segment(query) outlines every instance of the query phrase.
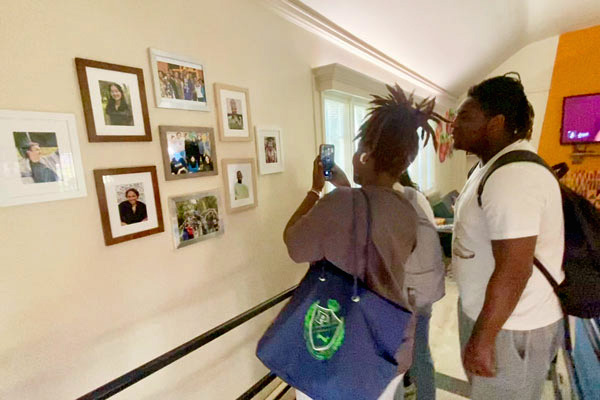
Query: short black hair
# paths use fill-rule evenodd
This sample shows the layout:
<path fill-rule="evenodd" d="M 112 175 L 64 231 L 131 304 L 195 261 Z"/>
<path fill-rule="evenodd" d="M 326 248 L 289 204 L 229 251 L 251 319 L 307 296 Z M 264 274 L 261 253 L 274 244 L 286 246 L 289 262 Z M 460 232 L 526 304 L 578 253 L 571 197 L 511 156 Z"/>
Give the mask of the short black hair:
<path fill-rule="evenodd" d="M 518 73 L 514 72 L 510 72 L 502 76 L 499 76 L 488 79 L 470 88 L 468 92 L 468 97 L 475 99 L 487 117 L 492 117 L 502 114 L 505 118 L 505 130 L 512 135 L 515 140 L 531 138 L 534 115 L 534 111 L 526 96 Z"/>

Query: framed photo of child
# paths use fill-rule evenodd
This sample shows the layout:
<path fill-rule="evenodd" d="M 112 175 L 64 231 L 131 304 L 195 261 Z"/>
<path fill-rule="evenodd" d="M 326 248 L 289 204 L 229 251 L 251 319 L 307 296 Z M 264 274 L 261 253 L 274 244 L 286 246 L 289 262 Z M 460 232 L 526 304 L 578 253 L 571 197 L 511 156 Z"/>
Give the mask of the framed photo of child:
<path fill-rule="evenodd" d="M 152 141 L 151 132 L 143 73 L 143 69 L 78 58 L 75 59 L 89 142 L 111 142 Z"/>
<path fill-rule="evenodd" d="M 214 87 L 216 100 L 220 139 L 222 141 L 252 141 L 251 128 L 250 98 L 248 89 L 220 83 L 215 83 Z"/>
<path fill-rule="evenodd" d="M 165 126 L 159 126 L 159 130 L 165 176 L 165 180 L 175 180 L 215 175 L 218 174 L 216 145 L 213 128 L 205 127 Z"/>
<path fill-rule="evenodd" d="M 262 175 L 283 172 L 284 170 L 284 158 L 281 134 L 281 130 L 277 128 L 256 127 L 256 140 L 257 154 L 260 174 Z"/>

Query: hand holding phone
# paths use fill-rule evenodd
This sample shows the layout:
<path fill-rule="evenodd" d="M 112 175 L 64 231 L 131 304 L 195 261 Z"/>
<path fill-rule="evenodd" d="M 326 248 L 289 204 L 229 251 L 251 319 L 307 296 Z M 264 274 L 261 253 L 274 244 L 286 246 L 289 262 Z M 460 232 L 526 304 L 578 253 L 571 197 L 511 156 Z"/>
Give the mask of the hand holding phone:
<path fill-rule="evenodd" d="M 323 171 L 325 180 L 330 181 L 332 178 L 332 170 L 335 164 L 334 161 L 334 145 L 330 144 L 322 144 L 320 147 L 320 159 L 323 167 Z"/>

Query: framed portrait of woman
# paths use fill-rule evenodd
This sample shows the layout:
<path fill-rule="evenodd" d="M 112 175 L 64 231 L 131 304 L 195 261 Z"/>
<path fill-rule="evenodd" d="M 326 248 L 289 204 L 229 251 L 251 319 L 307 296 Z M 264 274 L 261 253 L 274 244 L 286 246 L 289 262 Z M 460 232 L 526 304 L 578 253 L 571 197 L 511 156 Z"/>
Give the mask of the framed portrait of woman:
<path fill-rule="evenodd" d="M 142 69 L 77 58 L 75 59 L 89 142 L 113 142 L 152 141 L 145 86 Z"/>
<path fill-rule="evenodd" d="M 94 175 L 105 242 L 107 246 L 165 231 L 164 230 L 163 220 L 156 169 L 155 165 L 138 167 L 94 170 Z"/>
<path fill-rule="evenodd" d="M 248 89 L 220 83 L 215 83 L 214 87 L 216 100 L 220 139 L 222 141 L 252 141 L 251 128 L 250 98 Z"/>
<path fill-rule="evenodd" d="M 283 172 L 284 170 L 284 159 L 281 135 L 281 130 L 278 128 L 256 127 L 256 141 L 259 170 L 261 175 Z"/>
<path fill-rule="evenodd" d="M 213 128 L 207 127 L 165 126 L 159 126 L 160 140 L 162 151 L 165 175 L 165 180 L 175 180 L 215 175 L 218 174 L 216 145 Z"/>

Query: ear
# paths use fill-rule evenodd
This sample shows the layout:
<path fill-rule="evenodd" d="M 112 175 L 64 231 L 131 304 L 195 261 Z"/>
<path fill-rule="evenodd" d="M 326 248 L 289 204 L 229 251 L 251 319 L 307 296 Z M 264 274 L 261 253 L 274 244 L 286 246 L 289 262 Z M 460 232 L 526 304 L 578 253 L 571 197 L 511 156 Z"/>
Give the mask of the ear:
<path fill-rule="evenodd" d="M 503 133 L 505 129 L 505 116 L 501 114 L 498 114 L 490 119 L 488 122 L 487 127 L 488 132 L 493 133 L 491 134 Z"/>

